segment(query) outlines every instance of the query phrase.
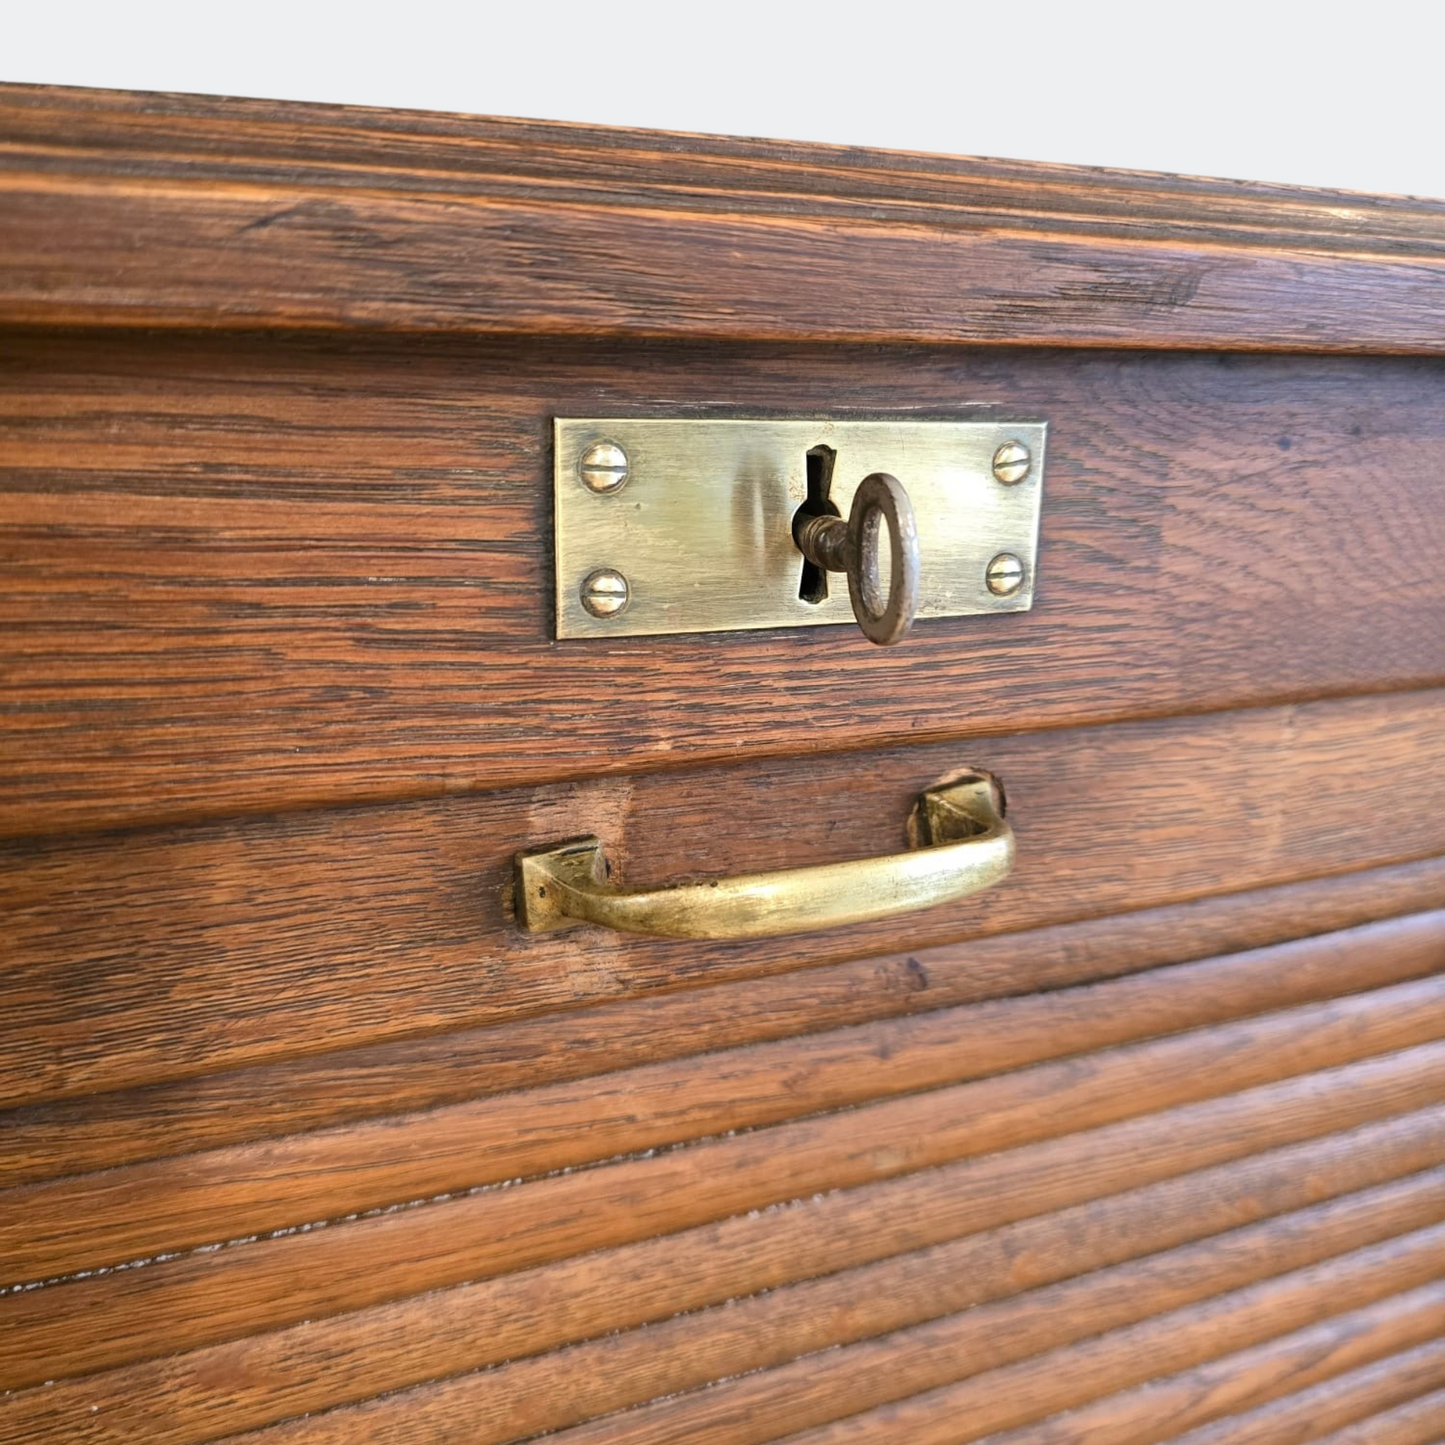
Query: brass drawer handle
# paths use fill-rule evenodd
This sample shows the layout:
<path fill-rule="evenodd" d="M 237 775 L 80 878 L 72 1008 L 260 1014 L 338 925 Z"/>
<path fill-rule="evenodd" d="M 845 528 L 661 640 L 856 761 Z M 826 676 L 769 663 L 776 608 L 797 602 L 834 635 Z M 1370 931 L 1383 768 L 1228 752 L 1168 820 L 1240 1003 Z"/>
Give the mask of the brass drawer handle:
<path fill-rule="evenodd" d="M 1002 789 L 989 774 L 974 772 L 953 783 L 921 793 L 910 819 L 911 851 L 886 856 L 633 891 L 609 885 L 601 841 L 592 836 L 516 855 L 515 895 L 519 922 L 531 932 L 591 923 L 624 932 L 674 938 L 739 939 L 773 936 L 869 921 L 937 905 L 987 888 L 1010 872 L 1015 850 L 1013 831 L 1005 820 Z"/>

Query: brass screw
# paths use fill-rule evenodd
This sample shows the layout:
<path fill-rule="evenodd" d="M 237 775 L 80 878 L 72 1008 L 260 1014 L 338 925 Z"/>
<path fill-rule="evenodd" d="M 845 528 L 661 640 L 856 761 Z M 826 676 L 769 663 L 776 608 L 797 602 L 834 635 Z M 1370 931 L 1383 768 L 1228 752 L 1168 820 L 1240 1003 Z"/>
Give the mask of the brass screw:
<path fill-rule="evenodd" d="M 581 585 L 580 596 L 583 607 L 590 615 L 602 619 L 609 619 L 620 615 L 626 608 L 630 599 L 629 583 L 623 574 L 611 568 L 601 568 L 589 573 Z"/>
<path fill-rule="evenodd" d="M 593 443 L 579 458 L 579 475 L 584 485 L 591 491 L 598 494 L 607 494 L 619 491 L 628 479 L 629 465 L 626 453 L 615 443 L 606 440 Z"/>
<path fill-rule="evenodd" d="M 998 481 L 1006 485 L 1012 485 L 1021 481 L 1028 475 L 1031 465 L 1031 456 L 1028 448 L 1018 441 L 1012 440 L 1000 445 L 993 456 L 992 468 L 994 475 Z"/>
<path fill-rule="evenodd" d="M 1016 592 L 1022 584 L 1024 575 L 1024 567 L 1020 557 L 1010 553 L 1002 553 L 995 556 L 990 562 L 986 570 L 986 580 L 989 591 L 997 596 L 1009 596 Z"/>

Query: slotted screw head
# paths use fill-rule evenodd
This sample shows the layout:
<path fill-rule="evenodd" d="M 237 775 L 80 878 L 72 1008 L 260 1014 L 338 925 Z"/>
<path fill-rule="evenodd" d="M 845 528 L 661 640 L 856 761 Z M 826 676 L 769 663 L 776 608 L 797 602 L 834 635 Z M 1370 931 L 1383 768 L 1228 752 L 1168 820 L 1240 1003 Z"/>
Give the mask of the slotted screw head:
<path fill-rule="evenodd" d="M 585 450 L 579 460 L 579 476 L 585 486 L 594 493 L 606 494 L 618 491 L 628 479 L 629 465 L 626 453 L 615 443 L 603 440 L 594 443 Z"/>
<path fill-rule="evenodd" d="M 580 599 L 584 608 L 591 616 L 606 620 L 621 614 L 625 609 L 630 599 L 630 586 L 624 575 L 614 569 L 602 568 L 589 573 L 580 587 Z"/>
<path fill-rule="evenodd" d="M 1016 592 L 1022 584 L 1024 575 L 1023 563 L 1019 557 L 1010 553 L 1002 553 L 995 556 L 990 562 L 986 570 L 986 582 L 990 592 L 999 596 L 1009 596 Z"/>
<path fill-rule="evenodd" d="M 1012 485 L 1021 481 L 1027 476 L 1031 466 L 1031 455 L 1027 447 L 1020 442 L 1011 440 L 1001 445 L 994 454 L 992 466 L 993 472 L 997 480 L 1006 485 Z"/>

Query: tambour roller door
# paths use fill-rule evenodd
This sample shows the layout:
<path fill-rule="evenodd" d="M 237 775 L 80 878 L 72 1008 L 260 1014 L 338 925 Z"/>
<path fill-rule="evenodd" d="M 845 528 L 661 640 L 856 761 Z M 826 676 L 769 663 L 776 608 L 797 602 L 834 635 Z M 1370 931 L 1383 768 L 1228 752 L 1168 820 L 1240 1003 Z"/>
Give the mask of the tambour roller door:
<path fill-rule="evenodd" d="M 975 1442 L 991 1445 L 1428 1445 L 1445 1435 L 1445 516 L 1438 205 L 1203 182 L 327 108 L 0 87 L 0 106 L 0 668 L 0 1441 L 200 1442 Z M 757 416 L 954 419 L 966 411 L 1048 423 L 1034 607 L 1012 615 L 924 618 L 897 648 L 874 648 L 850 627 L 558 640 L 551 429 L 557 417 Z M 916 853 L 918 800 L 965 777 L 996 780 L 1015 854 L 1006 879 L 928 910 L 749 940 L 649 938 L 595 926 L 528 931 L 516 855 L 594 835 L 621 891 Z"/>

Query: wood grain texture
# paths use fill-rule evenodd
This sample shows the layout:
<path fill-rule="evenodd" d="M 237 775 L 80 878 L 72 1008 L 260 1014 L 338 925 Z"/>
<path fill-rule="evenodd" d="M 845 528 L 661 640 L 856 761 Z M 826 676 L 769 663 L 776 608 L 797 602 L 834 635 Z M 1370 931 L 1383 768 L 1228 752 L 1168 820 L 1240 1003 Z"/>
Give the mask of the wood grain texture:
<path fill-rule="evenodd" d="M 828 1028 L 1125 977 L 1161 965 L 1262 948 L 1288 968 L 1299 957 L 1335 954 L 1342 983 L 1361 950 L 1406 951 L 1428 941 L 1438 905 L 1445 906 L 1445 859 L 1416 863 L 1032 931 L 798 970 L 791 973 L 607 1003 L 570 1011 L 564 1025 L 546 1014 L 485 1028 L 431 1035 L 114 1092 L 35 1104 L 0 1115 L 7 1147 L 0 1159 L 0 1184 L 11 1186 L 474 1099 Z"/>
<path fill-rule="evenodd" d="M 1333 1383 L 1343 1373 L 1369 1368 L 1396 1351 L 1423 1352 L 1404 1379 L 1437 1373 L 1440 1365 L 1439 1321 L 1445 1298 L 1439 1287 L 1428 1287 L 1369 1308 L 1321 1322 L 1183 1372 L 1024 1427 L 986 1436 L 986 1445 L 1124 1445 L 1161 1445 L 1201 1422 L 1215 1421 L 1231 1410 L 1272 1400 L 1291 1390 L 1305 1390 L 1319 1382 Z M 1282 1445 L 1287 1436 L 1276 1433 L 1273 1445 Z"/>
<path fill-rule="evenodd" d="M 1365 1030 L 1378 1013 L 1408 1006 L 1422 1032 L 1410 1040 L 1445 1037 L 1445 978 L 1435 978 L 1445 946 L 1445 912 L 1323 940 L 1184 965 L 1109 982 L 792 1037 L 375 1121 L 92 1173 L 0 1192 L 0 1286 L 67 1273 L 583 1166 L 611 1158 L 996 1075 L 1063 1057 L 1335 999 L 1345 990 L 1358 994 L 1350 1023 Z"/>
<path fill-rule="evenodd" d="M 1445 1391 L 1437 1391 L 1432 1394 L 1318 1439 L 1317 1445 L 1437 1445 L 1445 1431 Z"/>
<path fill-rule="evenodd" d="M 1423 1397 L 1445 1389 L 1445 1340 L 1437 1340 L 1349 1372 L 1260 1407 L 1193 1430 L 1178 1439 L 1178 1445 L 1308 1445 L 1328 1433 L 1367 1423 L 1374 1416 L 1391 1413 L 1402 1405 L 1418 1418 Z M 1418 1435 L 1420 1442 L 1433 1441 L 1434 1436 Z M 1445 1406 L 1445 1392 L 1438 1397 L 1441 1406 Z M 1438 1418 L 1445 1426 L 1445 1411 Z"/>
<path fill-rule="evenodd" d="M 0 833 L 19 834 L 422 796 L 725 759 L 772 757 L 1416 687 L 1445 681 L 1445 427 L 1441 362 L 1340 358 L 548 344 L 45 335 L 8 338 L 0 360 L 0 655 L 7 689 L 0 741 Z M 1051 422 L 1037 602 L 1031 613 L 924 623 L 899 649 L 876 649 L 849 627 L 608 642 L 552 640 L 550 417 L 778 409 L 800 414 L 1037 415 Z"/>
<path fill-rule="evenodd" d="M 4 849 L 0 888 L 10 959 L 0 986 L 0 1097 L 13 1104 L 207 1073 L 240 1065 L 479 1025 L 648 991 L 753 976 L 889 950 L 1003 933 L 1437 855 L 1445 850 L 1445 736 L 1441 693 L 1423 693 L 1005 738 L 811 759 L 806 770 L 786 761 L 397 806 L 133 835 L 27 842 Z M 1020 849 L 1014 876 L 989 893 L 897 922 L 748 945 L 669 944 L 590 929 L 526 936 L 515 928 L 507 901 L 514 850 L 595 832 L 606 841 L 620 881 L 667 882 L 687 873 L 751 871 L 898 850 L 916 793 L 967 766 L 985 766 L 1005 781 Z M 826 827 L 810 824 L 821 796 L 831 799 Z"/>
<path fill-rule="evenodd" d="M 0 323 L 252 326 L 735 337 L 1424 351 L 1441 349 L 1445 204 L 1070 168 L 315 106 L 8 87 L 1 94 Z"/>
<path fill-rule="evenodd" d="M 985 1441 L 990 1445 L 1432 1444 L 1445 1433 L 1445 449 L 1445 204 L 1039 166 L 324 107 L 0 86 L 0 1396 L 0 1441 L 172 1445 L 505 1445 L 732 1445 Z M 840 629 L 562 644 L 551 638 L 550 423 L 554 415 L 762 414 L 1047 418 L 1051 434 L 1036 610 L 925 626 L 891 655 Z M 975 766 L 1002 777 L 1020 845 L 1018 872 L 994 893 L 905 921 L 742 947 L 518 931 L 509 890 L 514 851 L 596 831 L 626 885 L 896 852 L 916 793 Z"/>
<path fill-rule="evenodd" d="M 1085 1171 L 1065 1179 L 1043 1167 L 1031 1209 L 1058 1210 L 953 1239 L 980 1218 L 964 1169 L 942 1170 L 775 1211 L 525 1272 L 13 1394 L 0 1401 L 0 1439 L 63 1436 L 101 1443 L 138 1439 L 168 1445 L 249 1428 L 450 1376 L 527 1358 L 513 1376 L 541 1381 L 552 1368 L 547 1351 L 646 1325 L 633 1343 L 660 1356 L 698 1327 L 692 1311 L 713 1309 L 710 1339 L 726 1323 L 734 1369 L 757 1368 L 793 1357 L 821 1339 L 823 1347 L 1025 1290 L 1371 1187 L 1435 1164 L 1445 1143 L 1445 1110 L 1437 1108 L 1095 1198 L 1120 1180 Z M 554 1390 L 531 1407 L 565 1423 L 580 1405 L 569 1392 Z M 1231 1138 L 1197 1110 L 1179 1124 L 1203 1124 L 1201 1158 L 1224 1147 Z M 1169 1167 L 1168 1153 L 1140 1154 L 1137 1180 Z M 493 1411 L 519 1408 L 515 1393 L 488 1391 Z M 1403 1396 L 1370 1394 L 1375 1410 Z M 591 1353 L 605 1355 L 617 1346 L 597 1340 Z M 1256 1147 L 1265 1121 L 1252 1118 Z M 612 1375 L 616 1360 L 605 1357 L 601 1373 Z M 705 1369 L 718 1369 L 715 1342 Z M 1087 1201 L 1059 1209 L 1070 1196 Z"/>
<path fill-rule="evenodd" d="M 1025 1437 L 1034 1445 L 1160 1445 L 1199 1424 L 1215 1421 L 1232 1411 L 1270 1401 L 1418 1346 L 1432 1351 L 1436 1368 L 1441 1364 L 1440 1321 L 1445 1309 L 1445 1286 L 1432 1286 L 1349 1315 L 1329 1319 L 1118 1395 L 1106 1397 L 1021 1430 L 991 1437 L 988 1445 L 1021 1445 Z"/>
<path fill-rule="evenodd" d="M 539 1420 L 564 1418 L 579 1406 L 622 1398 L 630 1367 L 643 1379 L 647 1393 L 658 1393 L 656 1381 L 668 1379 L 663 1339 L 645 1360 L 629 1359 L 621 1348 L 590 1351 L 606 1369 L 593 1376 L 578 1372 L 589 1361 L 564 1357 L 539 1360 L 533 1391 L 519 1399 L 507 1393 L 514 1385 L 508 1376 L 527 1373 L 527 1365 L 502 1367 L 493 1379 L 475 1377 L 425 1392 L 429 1398 L 403 1397 L 321 1416 L 261 1434 L 261 1438 L 339 1442 L 370 1431 L 403 1441 L 477 1441 L 479 1445 L 491 1445 L 527 1436 Z M 1317 1356 L 1326 1351 L 1333 1357 L 1317 1364 L 1319 1373 L 1428 1339 L 1437 1327 L 1443 1297 L 1439 1289 L 1426 1289 L 1327 1327 L 1309 1331 L 1289 1349 L 1256 1350 L 1251 1358 L 1236 1361 L 1236 1389 L 1242 1378 L 1264 1389 L 1264 1382 L 1300 1365 L 1299 1355 Z M 662 1436 L 644 1429 L 637 1439 L 757 1440 L 761 1438 L 751 1415 L 739 1421 L 740 1433 L 730 1436 L 708 1422 L 699 1433 L 690 1420 L 685 1435 Z M 1004 1334 L 1016 1323 L 1006 1307 L 992 1311 L 980 1308 Z M 604 1421 L 594 1431 L 582 1426 L 577 1438 L 609 1438 L 613 1427 Z M 1024 1297 L 1014 1315 L 1023 1316 L 1042 1300 Z M 936 1332 L 963 1323 L 956 1318 L 931 1324 Z M 631 1422 L 623 1415 L 620 1438 L 628 1439 Z M 1064 1292 L 1049 1302 L 1067 1308 Z M 459 1408 L 472 1416 L 464 1425 L 456 1413 Z M 568 1399 L 559 1396 L 565 1381 Z M 693 1356 L 694 1369 L 704 1361 Z"/>
<path fill-rule="evenodd" d="M 1330 1088 L 1344 1077 L 1384 1090 L 1393 1110 L 1437 1103 L 1445 1044 L 1410 1045 L 1432 1027 L 1414 1019 L 1406 998 L 1399 1011 L 1367 1021 L 1353 1017 L 1360 1005 L 1312 1006 L 1286 1016 L 1192 1033 L 838 1113 L 700 1142 L 681 1149 L 425 1203 L 112 1271 L 0 1297 L 0 1326 L 7 1334 L 6 1386 L 119 1363 L 335 1313 L 678 1231 L 821 1192 L 853 1188 L 996 1151 L 1007 1150 L 1304 1075 Z M 1348 1075 L 1343 1066 L 1367 1059 L 1372 1066 Z M 77 1338 L 74 1321 L 83 1314 L 86 1330 Z M 1403 1103 L 1399 1082 L 1409 1070 Z"/>
<path fill-rule="evenodd" d="M 1437 1308 L 1445 1295 L 1431 1280 L 1438 1274 L 1445 1228 L 1428 1228 L 1344 1254 L 1337 1250 L 1370 1238 L 1384 1217 L 1341 1224 L 1342 1211 L 1327 1230 L 1294 1231 L 1299 1218 L 1275 1221 L 855 1344 L 585 1423 L 557 1435 L 567 1445 L 654 1445 L 683 1438 L 693 1445 L 756 1445 L 784 1436 L 797 1445 L 887 1439 L 933 1442 L 970 1440 L 1047 1415 L 1157 1374 L 1186 1367 L 1403 1293 L 1427 1288 Z M 270 1439 L 338 1442 L 382 1419 L 399 1441 L 458 1441 L 468 1438 L 441 1386 L 426 1401 L 414 1396 L 404 1411 L 395 1398 L 278 1427 Z"/>

